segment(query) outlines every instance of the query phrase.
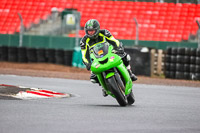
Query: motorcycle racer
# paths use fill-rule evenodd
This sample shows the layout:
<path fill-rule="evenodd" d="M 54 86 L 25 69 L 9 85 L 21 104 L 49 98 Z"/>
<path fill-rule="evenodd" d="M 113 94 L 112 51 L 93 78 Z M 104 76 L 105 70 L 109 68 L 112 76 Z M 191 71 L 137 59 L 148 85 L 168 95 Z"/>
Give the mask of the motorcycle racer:
<path fill-rule="evenodd" d="M 117 54 L 122 58 L 123 62 L 127 69 L 129 73 L 132 80 L 132 81 L 136 81 L 137 79 L 137 77 L 133 74 L 131 70 L 130 63 L 131 58 L 130 57 L 124 50 L 122 43 L 121 43 L 116 39 L 115 39 L 109 31 L 105 29 L 100 29 L 100 25 L 98 21 L 95 19 L 91 19 L 87 21 L 84 28 L 86 35 L 81 39 L 80 44 L 82 54 L 82 58 L 83 62 L 86 66 L 87 70 L 90 70 L 91 66 L 90 53 L 92 50 L 92 49 L 96 44 L 106 42 L 106 41 L 114 47 L 114 51 L 113 52 Z M 93 73 L 91 72 L 90 80 L 94 83 L 98 83 L 98 81 L 97 76 Z"/>

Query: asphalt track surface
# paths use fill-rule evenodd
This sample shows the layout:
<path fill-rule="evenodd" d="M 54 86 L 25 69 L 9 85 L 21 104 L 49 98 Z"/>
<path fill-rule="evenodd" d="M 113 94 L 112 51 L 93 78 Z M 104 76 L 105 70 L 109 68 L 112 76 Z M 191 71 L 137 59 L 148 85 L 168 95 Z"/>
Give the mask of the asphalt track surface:
<path fill-rule="evenodd" d="M 0 75 L 0 83 L 2 84 L 19 85 L 29 87 L 37 87 L 54 91 L 74 94 L 76 97 L 66 98 L 58 98 L 23 100 L 0 100 L 0 133 L 74 133 L 78 132 L 83 133 L 141 133 L 200 133 L 200 88 L 189 87 L 165 86 L 154 85 L 136 84 L 133 85 L 136 101 L 134 105 L 125 107 L 120 107 L 116 101 L 113 98 L 109 97 L 104 98 L 101 93 L 101 88 L 97 85 L 93 84 L 88 81 L 51 78 L 28 77 L 24 76 Z"/>

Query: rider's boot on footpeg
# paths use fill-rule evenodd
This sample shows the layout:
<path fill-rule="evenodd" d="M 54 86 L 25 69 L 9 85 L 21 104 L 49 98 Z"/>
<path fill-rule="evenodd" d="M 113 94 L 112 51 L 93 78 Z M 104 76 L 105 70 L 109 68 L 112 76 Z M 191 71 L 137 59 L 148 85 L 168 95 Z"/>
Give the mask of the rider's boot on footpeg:
<path fill-rule="evenodd" d="M 96 82 L 100 87 L 101 85 L 97 77 L 94 73 L 91 72 L 90 81 L 95 84 Z"/>
<path fill-rule="evenodd" d="M 95 74 L 91 72 L 90 81 L 93 83 L 99 83 L 99 82 L 96 75 Z"/>

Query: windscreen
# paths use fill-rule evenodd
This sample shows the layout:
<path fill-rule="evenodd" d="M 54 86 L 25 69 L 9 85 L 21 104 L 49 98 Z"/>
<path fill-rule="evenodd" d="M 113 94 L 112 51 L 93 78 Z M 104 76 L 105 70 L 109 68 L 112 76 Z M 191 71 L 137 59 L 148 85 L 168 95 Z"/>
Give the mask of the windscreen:
<path fill-rule="evenodd" d="M 109 45 L 108 43 L 100 43 L 96 45 L 95 45 L 93 49 L 94 54 L 96 58 L 102 58 L 103 57 L 108 53 Z"/>

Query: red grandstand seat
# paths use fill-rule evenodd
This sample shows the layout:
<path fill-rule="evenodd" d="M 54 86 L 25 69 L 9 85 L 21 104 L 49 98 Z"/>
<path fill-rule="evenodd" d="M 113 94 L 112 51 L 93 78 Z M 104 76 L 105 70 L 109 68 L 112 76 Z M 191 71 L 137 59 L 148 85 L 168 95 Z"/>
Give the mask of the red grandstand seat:
<path fill-rule="evenodd" d="M 183 34 L 182 36 L 182 40 L 188 40 L 189 38 L 189 34 L 185 33 L 187 34 Z"/>
<path fill-rule="evenodd" d="M 0 2 L 0 9 L 5 8 L 11 9 L 9 14 L 15 14 L 20 11 L 24 19 L 25 26 L 29 27 L 32 22 L 38 23 L 40 19 L 47 19 L 47 17 L 51 12 L 51 8 L 55 6 L 61 11 L 65 8 L 74 8 L 78 9 L 81 13 L 81 21 L 80 23 L 81 27 L 84 27 L 85 22 L 89 19 L 93 18 L 98 19 L 101 25 L 101 28 L 107 28 L 111 30 L 115 37 L 123 39 L 129 39 L 134 38 L 135 32 L 135 24 L 132 17 L 136 17 L 138 21 L 140 27 L 140 31 L 143 31 L 140 36 L 142 40 L 153 40 L 158 41 L 161 39 L 165 41 L 170 41 L 174 40 L 177 41 L 187 37 L 186 33 L 190 32 L 195 32 L 198 28 L 196 24 L 194 23 L 195 19 L 200 19 L 200 6 L 193 4 L 182 4 L 151 2 L 144 2 L 110 1 L 101 1 L 79 0 L 74 1 L 72 0 L 60 0 L 56 1 L 52 0 L 45 1 L 47 0 L 30 0 L 26 1 L 22 0 L 6 0 Z M 0 18 L 4 26 L 4 22 L 12 23 L 12 20 L 18 19 L 18 16 L 2 15 L 7 19 Z M 19 27 L 19 22 L 16 24 L 15 22 L 15 27 Z M 84 34 L 81 30 L 80 35 Z M 8 30 L 10 32 L 10 33 L 14 30 Z M 3 31 L 5 34 L 5 27 Z M 0 12 L 0 16 L 3 14 Z M 132 30 L 129 30 L 131 26 Z M 18 28 L 15 29 L 18 31 Z M 127 33 L 124 31 L 128 31 Z"/>
<path fill-rule="evenodd" d="M 160 33 L 157 33 L 155 32 L 152 38 L 152 41 L 159 41 L 160 39 Z"/>

